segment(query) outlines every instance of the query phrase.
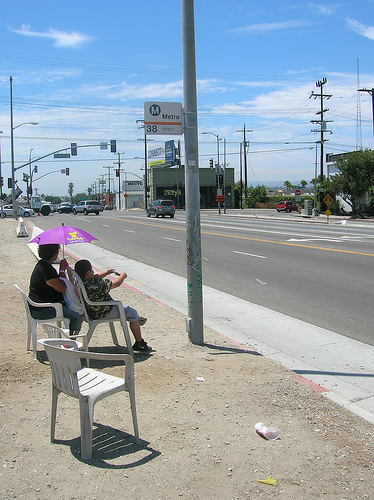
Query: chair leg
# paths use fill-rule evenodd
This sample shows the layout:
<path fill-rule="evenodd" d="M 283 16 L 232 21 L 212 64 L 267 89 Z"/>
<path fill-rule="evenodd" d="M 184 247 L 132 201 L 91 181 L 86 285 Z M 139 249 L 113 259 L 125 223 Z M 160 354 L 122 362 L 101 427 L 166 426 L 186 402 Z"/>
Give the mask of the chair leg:
<path fill-rule="evenodd" d="M 92 435 L 93 419 L 94 407 L 90 397 L 80 397 L 79 401 L 80 411 L 81 442 L 81 455 L 82 459 L 92 459 Z"/>
<path fill-rule="evenodd" d="M 36 322 L 32 324 L 32 339 L 33 355 L 33 359 L 36 360 L 37 358 L 37 322 Z"/>
<path fill-rule="evenodd" d="M 129 354 L 133 357 L 134 357 L 134 354 L 132 346 L 128 328 L 127 325 L 127 323 L 123 324 L 123 322 L 121 322 L 124 335 L 126 344 L 128 349 Z"/>
<path fill-rule="evenodd" d="M 134 387 L 128 387 L 129 396 L 132 415 L 133 425 L 135 438 L 135 442 L 138 444 L 140 443 L 138 427 L 137 416 L 136 408 L 135 395 Z"/>
<path fill-rule="evenodd" d="M 50 441 L 54 443 L 55 432 L 57 409 L 58 396 L 60 392 L 52 383 L 52 401 L 51 420 Z"/>
<path fill-rule="evenodd" d="M 109 324 L 112 338 L 113 342 L 115 345 L 119 345 L 117 336 L 115 330 L 114 324 L 115 323 L 111 322 Z"/>
<path fill-rule="evenodd" d="M 28 352 L 30 350 L 31 338 L 31 334 L 32 330 L 31 321 L 28 320 L 27 329 L 27 344 L 26 348 Z"/>

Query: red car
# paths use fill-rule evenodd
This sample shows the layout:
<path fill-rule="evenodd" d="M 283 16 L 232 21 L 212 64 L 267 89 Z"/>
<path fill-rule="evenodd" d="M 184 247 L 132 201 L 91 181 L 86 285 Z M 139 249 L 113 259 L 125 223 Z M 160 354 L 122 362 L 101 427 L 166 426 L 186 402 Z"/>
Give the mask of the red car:
<path fill-rule="evenodd" d="M 288 212 L 295 211 L 299 212 L 299 208 L 297 204 L 291 201 L 280 201 L 275 209 L 279 212 L 283 211 Z"/>

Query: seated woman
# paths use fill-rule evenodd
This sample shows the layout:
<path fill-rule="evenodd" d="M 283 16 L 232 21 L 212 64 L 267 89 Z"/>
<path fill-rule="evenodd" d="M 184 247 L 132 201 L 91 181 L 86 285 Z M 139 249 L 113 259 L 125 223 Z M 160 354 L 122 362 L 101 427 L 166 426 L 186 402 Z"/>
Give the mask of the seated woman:
<path fill-rule="evenodd" d="M 78 313 L 66 307 L 62 294 L 66 291 L 66 285 L 62 278 L 65 278 L 65 271 L 68 265 L 66 259 L 60 260 L 60 268 L 59 275 L 52 264 L 57 259 L 60 247 L 59 244 L 46 244 L 38 246 L 38 252 L 40 259 L 37 263 L 32 273 L 30 281 L 29 296 L 34 302 L 41 303 L 49 302 L 62 304 L 64 317 L 70 320 L 69 330 L 71 335 L 76 334 L 81 330 L 82 318 Z M 31 316 L 35 319 L 51 319 L 55 317 L 55 309 L 50 307 L 38 308 L 30 307 Z"/>

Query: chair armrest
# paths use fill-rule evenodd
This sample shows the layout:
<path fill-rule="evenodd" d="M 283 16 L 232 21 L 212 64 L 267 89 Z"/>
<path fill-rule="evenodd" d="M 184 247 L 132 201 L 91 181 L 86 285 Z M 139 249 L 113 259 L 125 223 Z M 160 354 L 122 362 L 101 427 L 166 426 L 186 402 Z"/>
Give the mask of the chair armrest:
<path fill-rule="evenodd" d="M 62 304 L 60 303 L 37 303 L 33 301 L 30 299 L 28 299 L 28 303 L 34 307 L 41 308 L 51 307 L 55 309 L 56 313 L 56 316 L 61 317 L 63 317 L 63 311 Z"/>

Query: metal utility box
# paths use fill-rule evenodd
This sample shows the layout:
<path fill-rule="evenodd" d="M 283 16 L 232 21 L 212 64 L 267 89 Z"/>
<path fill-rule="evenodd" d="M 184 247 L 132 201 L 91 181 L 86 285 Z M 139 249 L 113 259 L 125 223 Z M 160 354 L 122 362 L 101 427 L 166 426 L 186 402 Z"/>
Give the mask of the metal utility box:
<path fill-rule="evenodd" d="M 313 200 L 307 199 L 306 199 L 304 203 L 304 211 L 305 215 L 312 215 L 313 207 Z"/>

